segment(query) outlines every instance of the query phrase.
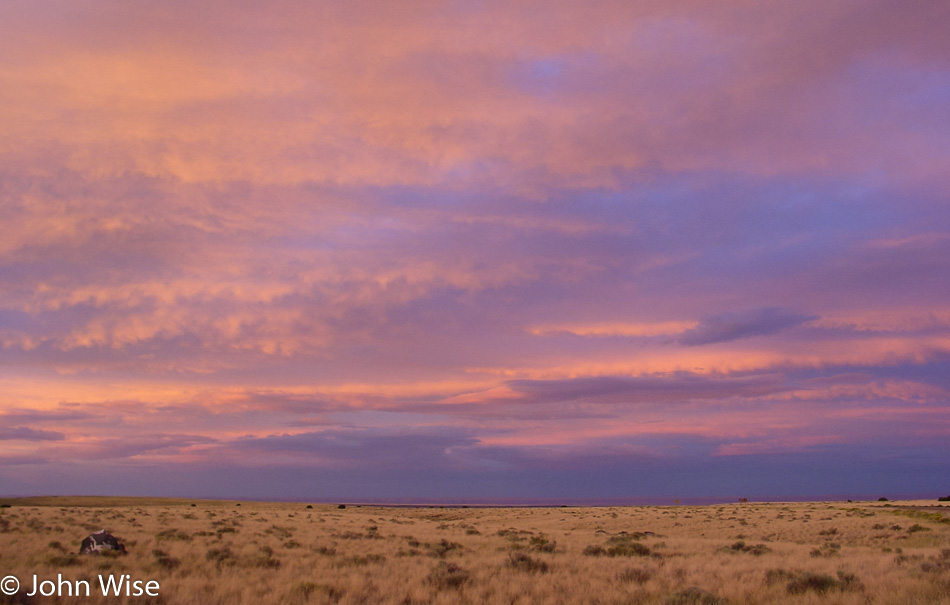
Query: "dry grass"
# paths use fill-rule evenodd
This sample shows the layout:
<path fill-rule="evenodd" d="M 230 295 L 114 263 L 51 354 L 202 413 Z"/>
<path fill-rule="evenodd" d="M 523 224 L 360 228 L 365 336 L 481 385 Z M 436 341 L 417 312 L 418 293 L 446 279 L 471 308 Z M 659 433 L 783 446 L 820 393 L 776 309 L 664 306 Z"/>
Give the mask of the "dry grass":
<path fill-rule="evenodd" d="M 91 580 L 92 596 L 81 603 L 117 602 L 123 599 L 101 598 L 95 578 L 100 574 L 128 574 L 137 579 L 160 581 L 160 598 L 126 598 L 129 603 L 223 604 L 490 603 L 557 603 L 691 605 L 784 603 L 862 605 L 950 604 L 950 506 L 939 508 L 935 503 L 742 503 L 714 506 L 577 508 L 397 508 L 299 504 L 141 499 L 46 498 L 1 501 L 0 536 L 0 575 L 16 575 L 28 590 L 34 573 L 41 579 Z M 103 528 L 124 539 L 128 556 L 77 556 L 82 537 Z M 78 602 L 75 597 L 35 599 L 35 603 Z M 0 603 L 30 603 L 21 595 L 0 598 Z"/>

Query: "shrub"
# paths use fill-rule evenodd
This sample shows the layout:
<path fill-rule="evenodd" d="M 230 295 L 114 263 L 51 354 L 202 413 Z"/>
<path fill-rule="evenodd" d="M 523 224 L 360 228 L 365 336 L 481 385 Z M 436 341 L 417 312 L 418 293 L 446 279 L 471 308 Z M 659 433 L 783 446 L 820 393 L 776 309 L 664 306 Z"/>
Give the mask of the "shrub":
<path fill-rule="evenodd" d="M 764 544 L 748 545 L 743 541 L 738 541 L 730 546 L 721 548 L 723 551 L 736 553 L 737 552 L 743 552 L 758 556 L 771 552 L 771 549 Z"/>
<path fill-rule="evenodd" d="M 47 558 L 47 563 L 54 568 L 59 567 L 65 567 L 79 565 L 81 561 L 77 555 L 73 554 L 64 554 L 62 555 L 52 555 Z"/>
<path fill-rule="evenodd" d="M 519 571 L 531 573 L 544 573 L 548 571 L 549 567 L 546 562 L 533 558 L 521 552 L 510 552 L 506 564 L 507 567 Z"/>
<path fill-rule="evenodd" d="M 829 575 L 811 572 L 789 572 L 782 570 L 770 570 L 766 575 L 766 584 L 771 585 L 780 580 L 789 579 L 785 590 L 790 594 L 803 594 L 810 591 L 819 594 L 823 594 L 833 591 L 853 591 L 862 589 L 863 585 L 854 574 L 838 571 L 836 578 Z"/>
<path fill-rule="evenodd" d="M 292 529 L 275 525 L 273 525 L 263 532 L 267 534 L 273 535 L 279 539 L 288 539 L 292 537 L 293 533 Z"/>
<path fill-rule="evenodd" d="M 158 532 L 155 536 L 157 541 L 170 540 L 191 541 L 192 537 L 188 533 L 172 528 Z"/>
<path fill-rule="evenodd" d="M 180 560 L 171 557 L 165 552 L 156 548 L 152 553 L 156 560 L 156 564 L 162 569 L 170 571 L 180 566 Z"/>
<path fill-rule="evenodd" d="M 782 569 L 771 569 L 766 572 L 766 582 L 767 586 L 771 586 L 778 582 L 785 581 L 795 576 L 794 574 Z"/>
<path fill-rule="evenodd" d="M 599 545 L 588 545 L 583 551 L 583 555 L 594 556 L 600 556 L 606 553 L 605 549 Z"/>
<path fill-rule="evenodd" d="M 371 563 L 381 563 L 387 560 L 385 556 L 377 554 L 369 554 L 364 556 L 356 555 L 343 559 L 335 564 L 338 567 L 360 567 L 369 565 Z"/>
<path fill-rule="evenodd" d="M 841 546 L 840 543 L 828 542 L 821 547 L 813 549 L 809 554 L 813 557 L 833 557 L 839 555 Z"/>
<path fill-rule="evenodd" d="M 262 553 L 250 558 L 247 562 L 250 566 L 262 568 L 276 569 L 280 567 L 281 563 L 279 559 L 273 557 L 271 552 L 263 552 Z"/>
<path fill-rule="evenodd" d="M 931 531 L 930 528 L 923 526 L 919 524 L 915 524 L 908 528 L 908 533 L 914 533 L 926 531 Z"/>
<path fill-rule="evenodd" d="M 450 542 L 442 538 L 439 543 L 433 544 L 425 544 L 429 549 L 427 554 L 434 557 L 443 558 L 451 551 L 461 549 L 462 545 L 458 543 Z"/>
<path fill-rule="evenodd" d="M 294 592 L 295 592 L 301 595 L 306 599 L 314 592 L 318 589 L 318 584 L 311 582 L 301 582 L 294 587 Z"/>
<path fill-rule="evenodd" d="M 916 510 L 898 510 L 896 511 L 892 511 L 892 514 L 939 523 L 946 524 L 950 524 L 950 517 L 946 517 L 938 513 L 933 513 Z"/>
<path fill-rule="evenodd" d="M 811 591 L 821 594 L 826 593 L 834 589 L 838 588 L 838 582 L 831 575 L 808 572 L 804 572 L 799 574 L 788 582 L 786 589 L 789 594 L 802 594 Z"/>
<path fill-rule="evenodd" d="M 439 589 L 457 589 L 461 587 L 470 580 L 470 573 L 453 563 L 441 561 L 430 573 L 427 579 L 428 583 L 435 585 Z"/>
<path fill-rule="evenodd" d="M 622 543 L 611 546 L 606 549 L 606 554 L 611 557 L 624 556 L 649 556 L 652 554 L 649 548 L 642 544 L 634 542 L 627 543 Z"/>
<path fill-rule="evenodd" d="M 672 594 L 664 601 L 665 605 L 726 605 L 727 601 L 724 599 L 697 587 L 690 587 Z"/>
<path fill-rule="evenodd" d="M 312 582 L 301 582 L 292 589 L 293 593 L 301 596 L 305 600 L 309 600 L 310 596 L 315 593 L 321 593 L 326 596 L 330 603 L 336 603 L 341 600 L 345 593 L 345 589 L 338 588 L 333 586 L 319 584 Z"/>
<path fill-rule="evenodd" d="M 938 501 L 943 502 L 950 502 L 950 495 L 947 496 L 938 498 Z M 10 505 L 5 505 L 8 506 Z"/>
<path fill-rule="evenodd" d="M 530 538 L 529 547 L 532 550 L 540 552 L 554 552 L 556 548 L 556 541 L 550 541 L 543 535 L 541 536 L 535 536 Z"/>
<path fill-rule="evenodd" d="M 230 548 L 226 546 L 222 548 L 215 548 L 209 549 L 206 553 L 206 560 L 215 562 L 218 567 L 228 566 L 232 566 L 236 564 L 236 558 Z"/>
<path fill-rule="evenodd" d="M 618 581 L 625 583 L 633 582 L 639 585 L 645 584 L 648 581 L 653 577 L 653 573 L 651 570 L 642 568 L 627 568 L 616 575 Z"/>
<path fill-rule="evenodd" d="M 839 570 L 837 574 L 839 586 L 838 585 L 839 590 L 846 591 L 854 591 L 863 589 L 863 585 L 855 574 L 843 572 Z"/>
<path fill-rule="evenodd" d="M 52 549 L 58 550 L 64 553 L 68 552 L 66 548 L 58 541 L 52 541 L 48 543 L 48 547 Z"/>

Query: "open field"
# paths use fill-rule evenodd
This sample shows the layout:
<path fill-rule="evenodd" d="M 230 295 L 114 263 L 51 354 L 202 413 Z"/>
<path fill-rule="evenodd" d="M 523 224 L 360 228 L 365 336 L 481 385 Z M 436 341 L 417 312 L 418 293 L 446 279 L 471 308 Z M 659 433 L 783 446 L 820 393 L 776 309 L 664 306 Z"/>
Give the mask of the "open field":
<path fill-rule="evenodd" d="M 557 603 L 698 605 L 783 603 L 810 604 L 950 604 L 950 508 L 934 501 L 879 503 L 745 503 L 705 506 L 571 508 L 400 508 L 273 503 L 77 497 L 0 500 L 0 575 L 20 578 L 21 590 L 14 596 L 0 596 L 0 603 L 193 603 L 198 604 L 321 603 Z M 120 577 L 160 583 L 159 597 L 102 597 L 98 576 Z M 77 556 L 82 538 L 103 528 L 123 539 L 130 553 L 123 556 Z M 34 579 L 57 581 L 63 579 L 52 596 L 29 598 Z M 88 581 L 90 597 L 63 596 L 66 588 L 84 589 Z"/>

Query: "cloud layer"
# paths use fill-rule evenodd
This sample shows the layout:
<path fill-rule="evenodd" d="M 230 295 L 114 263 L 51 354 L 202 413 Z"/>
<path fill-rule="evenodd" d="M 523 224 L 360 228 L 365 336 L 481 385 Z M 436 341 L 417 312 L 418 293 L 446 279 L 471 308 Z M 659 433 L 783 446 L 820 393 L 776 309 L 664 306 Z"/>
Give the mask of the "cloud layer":
<path fill-rule="evenodd" d="M 231 497 L 497 499 L 780 496 L 944 491 L 950 409 L 950 216 L 947 212 L 950 88 L 950 9 L 930 1 L 734 2 L 361 2 L 347 6 L 286 0 L 266 7 L 213 2 L 118 6 L 93 0 L 0 6 L 0 312 L 0 481 L 10 493 L 168 493 Z M 148 471 L 176 465 L 179 484 Z M 103 470 L 116 480 L 108 486 L 93 479 Z M 777 482 L 769 467 L 797 478 Z M 259 475 L 260 489 L 239 478 Z"/>

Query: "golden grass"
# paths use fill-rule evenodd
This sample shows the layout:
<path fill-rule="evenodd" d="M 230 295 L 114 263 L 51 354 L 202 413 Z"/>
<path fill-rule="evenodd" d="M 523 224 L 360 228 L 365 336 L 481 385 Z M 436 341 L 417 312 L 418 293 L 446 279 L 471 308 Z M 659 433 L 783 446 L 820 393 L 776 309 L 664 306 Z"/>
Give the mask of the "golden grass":
<path fill-rule="evenodd" d="M 0 574 L 20 577 L 22 590 L 14 597 L 0 596 L 0 603 L 30 603 L 22 592 L 31 590 L 34 573 L 41 580 L 89 580 L 91 597 L 44 597 L 34 602 L 222 604 L 491 603 L 559 603 L 693 605 L 789 603 L 802 604 L 950 604 L 950 506 L 938 507 L 936 502 L 846 503 L 747 503 L 707 506 L 576 508 L 397 508 L 273 503 L 114 498 L 69 497 L 0 500 L 0 538 Z M 103 598 L 96 580 L 101 573 L 160 582 L 159 597 Z M 78 556 L 79 543 L 87 534 L 104 528 L 123 539 L 130 553 L 125 556 Z"/>

